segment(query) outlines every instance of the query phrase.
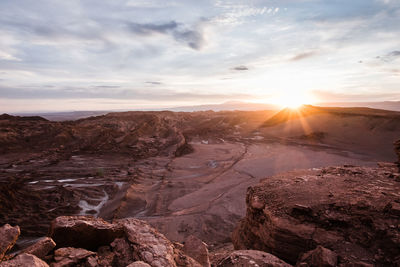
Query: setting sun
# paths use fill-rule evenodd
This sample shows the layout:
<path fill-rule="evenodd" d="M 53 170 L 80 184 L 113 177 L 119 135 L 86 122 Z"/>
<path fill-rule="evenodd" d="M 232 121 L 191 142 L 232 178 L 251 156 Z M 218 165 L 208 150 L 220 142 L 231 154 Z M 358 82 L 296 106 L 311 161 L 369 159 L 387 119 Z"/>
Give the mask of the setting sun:
<path fill-rule="evenodd" d="M 311 104 L 315 102 L 314 99 L 309 93 L 305 92 L 286 92 L 282 94 L 281 94 L 274 99 L 273 101 L 275 104 L 280 106 L 284 108 L 291 108 L 295 109 L 305 104 Z"/>

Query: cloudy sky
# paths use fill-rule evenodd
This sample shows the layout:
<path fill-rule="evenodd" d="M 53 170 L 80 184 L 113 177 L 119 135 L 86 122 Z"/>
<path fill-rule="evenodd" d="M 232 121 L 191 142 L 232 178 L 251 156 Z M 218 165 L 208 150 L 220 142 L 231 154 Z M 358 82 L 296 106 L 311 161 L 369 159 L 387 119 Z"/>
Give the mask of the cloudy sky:
<path fill-rule="evenodd" d="M 293 96 L 310 101 L 367 101 L 400 100 L 400 0 L 260 0 L 235 1 L 209 0 L 67 0 L 0 0 L 0 112 L 150 108 L 224 102 L 230 100 L 261 102 L 272 102 Z"/>

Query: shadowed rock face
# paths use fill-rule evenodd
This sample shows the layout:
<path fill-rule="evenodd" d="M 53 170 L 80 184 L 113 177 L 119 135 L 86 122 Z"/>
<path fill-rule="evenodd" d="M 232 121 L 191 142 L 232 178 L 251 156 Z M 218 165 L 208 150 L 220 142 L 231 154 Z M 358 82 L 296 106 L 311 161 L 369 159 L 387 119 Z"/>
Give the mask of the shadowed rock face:
<path fill-rule="evenodd" d="M 394 164 L 384 164 L 378 168 L 365 168 L 348 166 L 344 167 L 331 167 L 320 170 L 309 170 L 286 173 L 265 179 L 259 185 L 249 188 L 246 196 L 247 214 L 233 234 L 233 242 L 236 249 L 257 249 L 271 253 L 290 263 L 295 264 L 303 254 L 321 245 L 339 255 L 340 263 L 350 263 L 361 262 L 389 266 L 399 260 L 400 250 L 400 182 L 399 177 L 395 177 L 397 169 Z"/>
<path fill-rule="evenodd" d="M 91 217 L 81 216 L 62 216 L 57 218 L 52 222 L 49 235 L 55 242 L 58 248 L 63 247 L 78 247 L 96 251 L 98 247 L 110 244 L 112 242 L 117 238 L 122 237 L 124 233 L 122 225 L 111 224 L 101 219 L 96 219 Z"/>
<path fill-rule="evenodd" d="M 399 165 L 399 169 L 400 167 L 400 140 L 399 140 L 394 143 L 395 149 L 395 153 L 397 154 L 398 158 L 397 164 Z"/>

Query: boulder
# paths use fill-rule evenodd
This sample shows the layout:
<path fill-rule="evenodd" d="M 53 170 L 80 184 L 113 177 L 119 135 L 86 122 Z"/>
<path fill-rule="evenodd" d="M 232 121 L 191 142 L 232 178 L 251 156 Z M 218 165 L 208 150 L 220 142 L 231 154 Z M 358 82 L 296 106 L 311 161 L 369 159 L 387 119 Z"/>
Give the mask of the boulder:
<path fill-rule="evenodd" d="M 347 166 L 318 169 L 293 171 L 264 179 L 261 183 L 248 189 L 246 198 L 247 206 L 246 216 L 239 224 L 233 233 L 232 238 L 235 249 L 253 249 L 260 250 L 273 254 L 291 264 L 296 264 L 302 255 L 321 246 L 330 250 L 339 255 L 338 264 L 355 264 L 359 262 L 389 266 L 396 261 L 400 251 L 400 196 L 400 181 L 395 180 L 393 173 L 398 171 L 394 164 L 380 164 L 378 168 Z M 318 248 L 312 255 L 326 255 L 325 250 Z"/>
<path fill-rule="evenodd" d="M 26 266 L 33 267 L 49 267 L 49 265 L 48 264 L 37 257 L 33 255 L 25 253 L 23 253 L 8 261 L 0 262 L 0 267 L 28 267 Z"/>
<path fill-rule="evenodd" d="M 41 259 L 44 259 L 47 254 L 52 250 L 55 248 L 56 244 L 51 238 L 47 237 L 41 239 L 32 245 L 25 249 L 23 251 L 26 253 L 34 255 Z"/>
<path fill-rule="evenodd" d="M 142 261 L 137 261 L 135 262 L 134 262 L 126 266 L 127 267 L 151 267 L 150 265 Z"/>
<path fill-rule="evenodd" d="M 55 262 L 51 264 L 51 267 L 63 267 L 76 266 L 77 264 L 85 262 L 88 257 L 95 255 L 95 253 L 91 251 L 89 251 L 85 249 L 80 248 L 66 247 L 67 248 L 63 248 L 57 249 L 54 253 L 54 258 Z"/>
<path fill-rule="evenodd" d="M 293 266 L 281 260 L 275 256 L 271 254 L 265 252 L 254 250 L 239 250 L 232 252 L 229 256 L 225 258 L 217 264 L 217 267 L 236 267 L 249 266 L 272 267 L 288 267 Z"/>
<path fill-rule="evenodd" d="M 7 251 L 11 249 L 13 247 L 17 240 L 20 234 L 20 228 L 17 226 L 12 227 L 11 225 L 7 224 L 3 225 L 5 226 L 0 227 L 0 260 L 3 259 L 3 258 Z"/>
<path fill-rule="evenodd" d="M 196 236 L 190 235 L 185 240 L 183 248 L 183 252 L 195 260 L 203 266 L 205 267 L 209 267 L 210 265 L 209 255 L 207 247 L 207 245 L 198 238 Z"/>
<path fill-rule="evenodd" d="M 116 238 L 111 244 L 112 250 L 115 256 L 115 264 L 118 266 L 126 266 L 130 264 L 131 262 L 135 261 L 133 257 L 133 250 L 130 243 L 128 242 L 123 238 Z"/>
<path fill-rule="evenodd" d="M 311 266 L 332 267 L 337 266 L 338 255 L 334 252 L 321 246 L 318 246 L 317 248 L 304 254 L 299 261 L 296 266 L 300 266 L 304 267 Z"/>
<path fill-rule="evenodd" d="M 89 216 L 62 216 L 52 220 L 49 236 L 57 243 L 57 248 L 64 247 L 71 247 L 84 248 L 90 250 L 96 251 L 98 247 L 110 244 L 115 239 L 123 236 L 124 232 L 122 226 L 118 224 L 112 224 L 107 222 L 102 219 Z"/>
<path fill-rule="evenodd" d="M 145 222 L 132 218 L 124 219 L 118 220 L 115 222 L 123 227 L 126 237 L 132 245 L 134 253 L 134 259 L 143 261 L 154 267 L 164 267 L 177 266 L 174 257 L 174 246 L 167 238 Z"/>
<path fill-rule="evenodd" d="M 193 267 L 202 267 L 202 265 L 192 258 L 184 253 L 180 248 L 184 246 L 181 245 L 181 243 L 179 247 L 176 243 L 175 245 L 174 252 L 174 259 L 178 267 L 184 267 L 188 266 Z"/>

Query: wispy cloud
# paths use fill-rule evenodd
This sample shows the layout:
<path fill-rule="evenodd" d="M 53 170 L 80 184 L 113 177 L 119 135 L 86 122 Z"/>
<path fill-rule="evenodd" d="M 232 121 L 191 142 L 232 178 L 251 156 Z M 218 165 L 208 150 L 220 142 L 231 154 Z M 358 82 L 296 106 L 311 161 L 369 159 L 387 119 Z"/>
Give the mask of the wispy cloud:
<path fill-rule="evenodd" d="M 315 53 L 317 52 L 311 51 L 313 52 L 306 52 L 298 54 L 294 56 L 289 60 L 291 61 L 298 61 L 312 57 L 317 54 Z"/>
<path fill-rule="evenodd" d="M 238 66 L 237 66 L 233 68 L 233 70 L 238 71 L 246 71 L 250 69 L 246 66 L 242 65 Z"/>

